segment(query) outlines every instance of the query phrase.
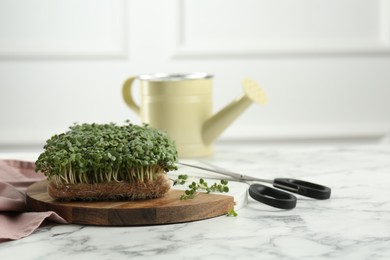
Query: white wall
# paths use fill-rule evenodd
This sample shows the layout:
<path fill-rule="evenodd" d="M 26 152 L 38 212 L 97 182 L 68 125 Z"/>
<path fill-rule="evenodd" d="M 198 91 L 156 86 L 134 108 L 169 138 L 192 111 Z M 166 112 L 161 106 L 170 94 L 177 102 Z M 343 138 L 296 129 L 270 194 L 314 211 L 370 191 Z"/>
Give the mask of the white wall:
<path fill-rule="evenodd" d="M 74 122 L 122 122 L 127 119 L 140 123 L 139 119 L 125 105 L 121 97 L 121 84 L 128 76 L 152 72 L 181 72 L 204 71 L 214 74 L 214 106 L 217 110 L 241 93 L 240 79 L 248 77 L 260 83 L 268 94 L 269 102 L 266 106 L 253 105 L 220 138 L 240 139 L 357 137 L 380 138 L 390 132 L 390 5 L 389 0 L 204 0 L 134 0 L 130 1 L 114 0 L 34 0 L 0 0 L 0 146 L 10 145 L 41 144 L 54 133 L 65 130 Z"/>

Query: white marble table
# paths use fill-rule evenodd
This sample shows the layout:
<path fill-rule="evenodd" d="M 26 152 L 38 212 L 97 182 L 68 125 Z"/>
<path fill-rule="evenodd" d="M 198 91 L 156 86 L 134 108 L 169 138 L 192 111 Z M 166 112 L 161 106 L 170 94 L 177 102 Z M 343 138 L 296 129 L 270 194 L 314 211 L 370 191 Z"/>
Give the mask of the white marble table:
<path fill-rule="evenodd" d="M 290 210 L 279 210 L 257 202 L 249 198 L 247 206 L 239 210 L 237 218 L 224 216 L 190 223 L 169 225 L 132 227 L 98 227 L 94 226 L 46 224 L 30 236 L 20 240 L 0 243 L 0 259 L 131 259 L 299 259 L 390 259 L 390 146 L 376 145 L 265 146 L 250 144 L 235 145 L 218 145 L 214 156 L 206 160 L 211 163 L 229 169 L 264 178 L 291 177 L 324 184 L 332 188 L 332 196 L 330 200 L 318 201 L 298 196 L 297 208 Z M 26 159 L 22 155 L 1 153 L 2 157 L 11 155 L 20 159 Z"/>

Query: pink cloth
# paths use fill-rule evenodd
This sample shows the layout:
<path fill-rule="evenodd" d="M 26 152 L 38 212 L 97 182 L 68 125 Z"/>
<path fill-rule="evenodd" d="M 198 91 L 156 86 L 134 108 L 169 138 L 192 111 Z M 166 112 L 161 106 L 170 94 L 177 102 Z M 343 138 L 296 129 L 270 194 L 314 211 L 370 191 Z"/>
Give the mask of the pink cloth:
<path fill-rule="evenodd" d="M 36 165 L 32 162 L 13 160 L 0 160 L 0 242 L 11 240 L 19 239 L 29 235 L 40 226 L 45 219 L 60 223 L 66 223 L 66 221 L 56 213 L 51 211 L 47 212 L 26 212 L 25 191 L 30 185 L 45 178 L 44 174 L 36 173 L 34 169 Z"/>

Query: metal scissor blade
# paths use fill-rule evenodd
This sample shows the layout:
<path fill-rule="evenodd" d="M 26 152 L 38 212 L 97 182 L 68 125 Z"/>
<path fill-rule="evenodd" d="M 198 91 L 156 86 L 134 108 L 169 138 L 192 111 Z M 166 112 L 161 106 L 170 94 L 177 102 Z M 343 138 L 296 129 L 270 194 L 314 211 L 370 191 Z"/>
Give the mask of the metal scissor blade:
<path fill-rule="evenodd" d="M 208 171 L 223 175 L 228 176 L 237 180 L 242 181 L 258 181 L 265 182 L 269 183 L 271 181 L 256 178 L 249 176 L 244 175 L 242 174 L 229 171 L 226 171 L 219 168 L 219 169 L 208 168 L 206 167 L 195 165 L 179 162 L 176 163 L 178 164 L 190 167 Z"/>

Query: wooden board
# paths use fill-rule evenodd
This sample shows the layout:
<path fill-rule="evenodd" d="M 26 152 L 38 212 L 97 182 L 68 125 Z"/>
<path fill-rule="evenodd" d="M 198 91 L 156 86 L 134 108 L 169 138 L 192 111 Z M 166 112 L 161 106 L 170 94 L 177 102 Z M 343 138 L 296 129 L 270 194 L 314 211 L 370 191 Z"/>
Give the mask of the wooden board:
<path fill-rule="evenodd" d="M 133 201 L 106 201 L 84 202 L 77 201 L 67 202 L 63 202 L 52 199 L 47 193 L 47 181 L 41 181 L 30 186 L 27 191 L 27 206 L 30 211 L 38 212 L 47 211 L 54 211 L 70 223 L 97 225 L 121 226 L 136 225 L 168 224 L 186 222 L 200 220 L 220 216 L 225 214 L 234 207 L 234 198 L 230 196 L 213 194 L 207 194 L 201 193 L 197 195 L 195 199 L 185 200 L 179 200 L 184 191 L 171 189 L 166 196 L 157 199 Z"/>

